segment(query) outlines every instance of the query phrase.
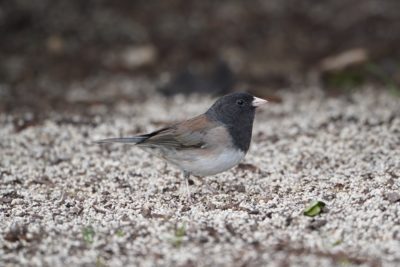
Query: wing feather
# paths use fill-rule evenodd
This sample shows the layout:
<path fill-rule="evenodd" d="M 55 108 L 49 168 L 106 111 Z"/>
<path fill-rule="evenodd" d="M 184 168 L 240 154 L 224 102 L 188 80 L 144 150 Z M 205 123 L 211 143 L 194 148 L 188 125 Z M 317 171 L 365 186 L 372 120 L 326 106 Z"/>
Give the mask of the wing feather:
<path fill-rule="evenodd" d="M 137 145 L 143 146 L 164 147 L 179 149 L 202 148 L 206 146 L 205 137 L 208 130 L 222 126 L 217 123 L 208 119 L 205 115 L 201 115 L 191 119 L 171 126 L 157 131 L 149 134 L 147 139 Z"/>

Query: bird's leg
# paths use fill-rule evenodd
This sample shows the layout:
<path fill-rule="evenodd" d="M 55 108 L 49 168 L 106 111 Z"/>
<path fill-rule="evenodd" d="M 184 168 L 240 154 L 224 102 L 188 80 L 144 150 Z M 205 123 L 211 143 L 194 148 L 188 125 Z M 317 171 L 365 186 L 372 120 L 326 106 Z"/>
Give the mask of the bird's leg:
<path fill-rule="evenodd" d="M 189 181 L 190 173 L 186 171 L 183 171 L 183 175 L 184 177 L 187 197 L 188 202 L 192 203 L 191 202 L 191 195 L 189 185 Z"/>

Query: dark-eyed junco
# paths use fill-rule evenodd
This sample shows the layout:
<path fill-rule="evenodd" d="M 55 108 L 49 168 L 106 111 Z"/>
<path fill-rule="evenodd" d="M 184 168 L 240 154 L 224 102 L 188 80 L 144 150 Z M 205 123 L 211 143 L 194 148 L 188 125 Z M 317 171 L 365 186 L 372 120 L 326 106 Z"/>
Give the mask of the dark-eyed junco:
<path fill-rule="evenodd" d="M 205 113 L 188 120 L 172 125 L 150 133 L 131 137 L 106 139 L 98 141 L 100 143 L 127 143 L 134 144 L 147 151 L 157 156 L 162 158 L 176 166 L 183 172 L 186 183 L 190 175 L 203 176 L 214 175 L 227 170 L 237 165 L 244 157 L 250 146 L 255 109 L 268 101 L 253 96 L 247 93 L 232 93 L 219 98 Z"/>

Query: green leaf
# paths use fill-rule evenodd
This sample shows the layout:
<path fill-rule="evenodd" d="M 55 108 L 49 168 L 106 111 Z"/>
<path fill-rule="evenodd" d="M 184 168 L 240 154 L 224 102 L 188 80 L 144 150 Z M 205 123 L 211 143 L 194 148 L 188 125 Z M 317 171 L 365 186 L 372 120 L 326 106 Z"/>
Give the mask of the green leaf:
<path fill-rule="evenodd" d="M 185 225 L 183 225 L 181 226 L 176 228 L 175 231 L 173 238 L 171 240 L 172 244 L 176 247 L 180 247 L 182 245 L 183 239 L 186 234 L 186 230 Z"/>
<path fill-rule="evenodd" d="M 94 239 L 95 232 L 92 226 L 90 225 L 88 226 L 87 226 L 82 229 L 82 233 L 84 241 L 88 244 L 92 244 Z"/>
<path fill-rule="evenodd" d="M 123 237 L 125 234 L 123 230 L 121 229 L 119 229 L 115 232 L 116 236 L 121 237 Z"/>
<path fill-rule="evenodd" d="M 339 239 L 337 240 L 331 245 L 336 246 L 337 246 L 341 244 L 342 242 L 343 244 L 343 240 Z"/>
<path fill-rule="evenodd" d="M 304 215 L 306 216 L 313 217 L 323 212 L 323 208 L 324 208 L 326 204 L 324 202 L 320 201 L 313 201 L 304 211 Z"/>
<path fill-rule="evenodd" d="M 104 259 L 102 257 L 98 256 L 96 262 L 95 266 L 98 267 L 104 267 L 108 266 L 104 263 Z"/>
<path fill-rule="evenodd" d="M 175 232 L 175 237 L 181 237 L 185 236 L 186 232 L 185 225 L 181 225 L 183 226 L 178 227 Z"/>

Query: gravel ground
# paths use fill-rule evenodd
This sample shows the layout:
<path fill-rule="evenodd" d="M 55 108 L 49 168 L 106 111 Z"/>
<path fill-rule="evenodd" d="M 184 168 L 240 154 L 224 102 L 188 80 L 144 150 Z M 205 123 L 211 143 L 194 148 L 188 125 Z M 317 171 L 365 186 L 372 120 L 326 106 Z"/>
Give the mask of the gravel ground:
<path fill-rule="evenodd" d="M 137 148 L 126 145 L 93 145 L 92 140 L 154 130 L 171 122 L 187 118 L 202 112 L 211 105 L 213 99 L 197 96 L 186 98 L 178 96 L 167 101 L 160 96 L 155 96 L 139 105 L 121 101 L 112 113 L 99 104 L 85 117 L 49 113 L 47 119 L 39 123 L 29 123 L 31 114 L 27 113 L 22 117 L 6 114 L 0 116 L 0 266 L 211 266 L 400 266 L 400 117 L 399 98 L 383 90 L 366 89 L 349 95 L 327 99 L 320 90 L 308 89 L 301 92 L 281 92 L 282 103 L 271 103 L 257 113 L 251 148 L 243 164 L 225 173 L 200 179 L 194 178 L 191 186 L 194 204 L 188 204 L 183 196 L 180 172 Z M 315 199 L 327 203 L 324 212 L 312 218 L 303 215 L 304 208 Z"/>

